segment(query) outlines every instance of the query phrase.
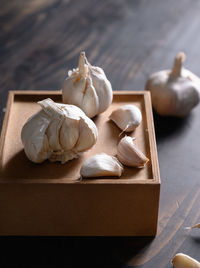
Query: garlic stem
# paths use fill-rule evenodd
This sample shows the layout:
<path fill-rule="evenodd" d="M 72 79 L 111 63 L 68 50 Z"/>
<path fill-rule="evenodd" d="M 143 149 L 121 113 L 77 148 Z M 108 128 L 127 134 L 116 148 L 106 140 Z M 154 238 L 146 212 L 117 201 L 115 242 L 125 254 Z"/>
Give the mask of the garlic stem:
<path fill-rule="evenodd" d="M 85 77 L 87 73 L 87 69 L 85 65 L 85 59 L 86 61 L 85 53 L 84 51 L 80 53 L 79 61 L 78 64 L 79 72 L 81 76 Z"/>
<path fill-rule="evenodd" d="M 181 76 L 182 66 L 182 65 L 184 61 L 186 56 L 185 55 L 183 52 L 179 52 L 176 56 L 175 58 L 173 67 L 171 71 L 170 78 L 173 78 Z"/>
<path fill-rule="evenodd" d="M 194 225 L 190 228 L 200 228 L 200 223 Z"/>
<path fill-rule="evenodd" d="M 185 228 L 188 229 L 200 228 L 200 223 L 194 225 L 193 226 L 187 227 Z"/>

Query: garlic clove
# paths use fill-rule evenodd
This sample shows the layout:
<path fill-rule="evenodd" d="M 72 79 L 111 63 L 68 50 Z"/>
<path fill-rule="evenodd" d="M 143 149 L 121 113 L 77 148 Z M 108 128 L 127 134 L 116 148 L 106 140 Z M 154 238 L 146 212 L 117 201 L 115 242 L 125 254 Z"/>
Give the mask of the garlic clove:
<path fill-rule="evenodd" d="M 73 104 L 79 107 L 84 111 L 87 116 L 91 118 L 98 114 L 103 112 L 108 108 L 112 101 L 113 96 L 111 84 L 110 83 L 105 75 L 104 71 L 101 68 L 93 66 L 88 62 L 84 52 L 80 53 L 78 68 L 68 72 L 68 76 L 64 82 L 62 88 L 62 92 L 63 102 L 69 104 Z"/>
<path fill-rule="evenodd" d="M 39 101 L 38 103 L 43 109 L 46 113 L 50 115 L 52 119 L 50 122 L 46 131 L 46 135 L 48 136 L 48 142 L 50 147 L 53 151 L 57 151 L 61 149 L 59 132 L 60 134 L 60 129 L 63 123 L 63 113 L 59 106 L 54 102 L 50 99 L 46 99 L 42 101 Z"/>
<path fill-rule="evenodd" d="M 77 80 L 78 79 L 74 76 L 73 78 L 67 79 L 65 81 L 63 87 L 65 90 L 63 96 L 63 102 L 67 104 L 72 104 L 77 106 L 81 108 L 87 115 L 87 116 L 91 118 L 95 116 L 98 112 L 99 102 L 98 97 L 94 88 L 91 82 L 91 80 L 89 77 L 88 79 L 83 77 Z"/>
<path fill-rule="evenodd" d="M 129 105 L 124 105 L 113 111 L 109 117 L 121 130 L 126 132 L 130 132 L 134 130 L 138 127 L 142 120 L 142 115 L 140 110 L 135 105 L 131 105 L 127 104 Z"/>
<path fill-rule="evenodd" d="M 185 55 L 183 52 L 179 52 L 176 57 L 173 65 L 172 70 L 165 70 L 157 72 L 151 75 L 147 81 L 146 86 L 146 90 L 149 90 L 151 92 L 152 102 L 154 108 L 157 113 L 164 116 L 177 116 L 181 117 L 186 115 L 199 103 L 200 99 L 200 79 L 194 74 L 182 66 L 185 59 Z"/>
<path fill-rule="evenodd" d="M 103 112 L 111 105 L 113 97 L 112 87 L 110 82 L 107 78 L 103 70 L 104 69 L 98 68 L 100 67 L 92 66 L 90 64 L 90 66 L 89 70 L 92 82 L 96 90 L 97 96 L 98 96 L 99 104 L 100 104 L 98 108 L 98 114 Z"/>
<path fill-rule="evenodd" d="M 79 123 L 79 138 L 75 146 L 75 150 L 81 152 L 87 150 L 85 149 L 90 149 L 94 144 L 96 142 L 98 133 L 95 125 L 92 120 L 87 120 L 87 118 L 81 118 L 80 122 Z"/>
<path fill-rule="evenodd" d="M 189 256 L 182 253 L 177 253 L 179 254 L 176 254 L 172 261 L 172 263 L 174 267 L 175 268 L 200 268 L 200 262 L 198 262 L 198 261 L 194 259 Z"/>
<path fill-rule="evenodd" d="M 134 138 L 127 136 L 125 136 L 125 137 L 121 139 L 117 147 L 117 156 L 120 162 L 125 165 L 127 166 L 136 167 L 140 167 L 138 168 L 144 167 L 149 160 L 135 145 L 133 141 Z"/>
<path fill-rule="evenodd" d="M 92 177 L 111 176 L 121 176 L 122 172 L 123 172 L 123 168 L 121 164 L 117 159 L 116 157 L 108 155 L 104 153 L 100 153 L 102 154 L 97 154 L 87 159 L 82 166 L 80 171 L 80 175 L 83 177 Z"/>
<path fill-rule="evenodd" d="M 30 117 L 25 124 L 22 129 L 21 136 L 22 142 L 24 146 L 24 151 L 27 156 L 31 161 L 36 163 L 40 163 L 49 158 L 52 152 L 52 151 L 49 146 L 48 139 L 46 133 L 46 131 L 50 122 L 50 119 L 42 109 L 41 111 L 37 112 L 34 116 Z"/>
<path fill-rule="evenodd" d="M 65 121 L 62 125 L 60 131 L 59 136 L 61 147 L 66 151 L 72 150 L 75 146 L 79 138 L 79 120 L 75 120 L 70 118 L 67 119 L 69 120 L 65 120 Z"/>

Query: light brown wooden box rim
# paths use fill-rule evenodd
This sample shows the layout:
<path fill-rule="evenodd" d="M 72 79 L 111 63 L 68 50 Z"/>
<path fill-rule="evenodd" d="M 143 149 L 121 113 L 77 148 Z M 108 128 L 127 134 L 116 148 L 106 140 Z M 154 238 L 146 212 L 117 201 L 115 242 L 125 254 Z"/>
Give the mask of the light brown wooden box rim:
<path fill-rule="evenodd" d="M 144 95 L 144 103 L 145 111 L 147 119 L 147 123 L 149 134 L 150 151 L 152 163 L 152 169 L 153 179 L 143 180 L 132 181 L 131 184 L 160 184 L 160 177 L 158 159 L 156 145 L 155 134 L 153 120 L 150 92 L 146 91 L 113 91 L 113 95 Z M 13 103 L 15 95 L 34 95 L 38 96 L 45 95 L 61 95 L 61 91 L 53 91 L 45 90 L 39 91 L 34 90 L 28 91 L 21 90 L 17 91 L 9 91 L 7 103 L 6 110 L 2 127 L 0 142 L 0 170 L 2 166 L 2 158 L 7 128 L 12 103 Z M 83 181 L 63 182 L 58 181 L 57 183 L 62 183 L 83 184 L 102 184 L 102 180 L 101 181 L 95 180 L 96 181 L 90 180 L 81 180 Z M 108 184 L 128 184 L 129 182 L 117 180 L 113 180 L 112 182 L 105 180 L 103 183 Z M 9 180 L 0 180 L 0 183 L 9 183 Z M 15 182 L 17 183 L 27 183 L 23 179 L 21 180 Z M 38 180 L 37 183 L 43 183 L 41 180 Z M 48 181 L 43 182 L 47 185 Z"/>

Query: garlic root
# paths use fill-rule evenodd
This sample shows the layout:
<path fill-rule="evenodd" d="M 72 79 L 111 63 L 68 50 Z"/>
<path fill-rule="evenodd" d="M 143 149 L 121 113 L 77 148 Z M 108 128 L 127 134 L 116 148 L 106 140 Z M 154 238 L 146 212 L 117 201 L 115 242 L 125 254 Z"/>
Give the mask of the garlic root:
<path fill-rule="evenodd" d="M 172 263 L 175 268 L 200 268 L 200 263 L 196 260 L 187 255 L 186 255 L 182 253 L 177 253 L 179 254 L 176 254 L 172 261 Z"/>

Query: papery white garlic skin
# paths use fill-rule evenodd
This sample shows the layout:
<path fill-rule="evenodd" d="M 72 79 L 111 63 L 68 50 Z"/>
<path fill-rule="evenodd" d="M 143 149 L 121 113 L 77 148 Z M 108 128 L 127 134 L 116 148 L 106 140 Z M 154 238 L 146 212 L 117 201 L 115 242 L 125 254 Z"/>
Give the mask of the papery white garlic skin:
<path fill-rule="evenodd" d="M 123 167 L 116 157 L 103 153 L 99 154 L 97 154 L 87 159 L 82 166 L 80 171 L 80 175 L 83 177 L 92 177 L 111 176 L 121 176 L 121 175 L 123 171 Z"/>
<path fill-rule="evenodd" d="M 181 117 L 186 115 L 199 103 L 200 99 L 200 79 L 194 74 L 188 70 L 183 68 L 182 65 L 185 58 L 185 54 L 183 52 L 179 52 L 176 57 L 174 63 L 172 70 L 165 70 L 157 72 L 151 75 L 147 81 L 146 86 L 146 90 L 149 90 L 151 93 L 152 103 L 155 110 L 158 114 L 166 116 L 179 116 Z"/>
<path fill-rule="evenodd" d="M 138 168 L 144 167 L 149 160 L 136 146 L 133 141 L 134 138 L 133 138 L 129 136 L 125 136 L 125 137 L 121 139 L 117 147 L 117 157 L 121 163 L 127 166 L 134 167 L 140 167 Z"/>
<path fill-rule="evenodd" d="M 189 227 L 186 227 L 186 229 L 191 229 L 200 228 L 200 223 L 198 223 L 194 225 Z"/>
<path fill-rule="evenodd" d="M 130 132 L 136 129 L 140 124 L 142 120 L 142 115 L 140 109 L 134 105 L 128 104 L 126 105 L 121 106 L 113 111 L 109 117 L 121 130 L 126 132 Z"/>
<path fill-rule="evenodd" d="M 56 103 L 50 99 L 46 99 L 38 102 L 42 109 L 27 120 L 21 131 L 21 137 L 24 147 L 25 153 L 30 160 L 35 163 L 40 163 L 48 159 L 51 161 L 60 161 L 63 163 L 78 157 L 80 153 L 89 149 L 96 143 L 98 134 L 97 129 L 93 121 L 87 117 L 81 109 L 73 105 L 68 105 Z"/>
<path fill-rule="evenodd" d="M 87 116 L 91 118 L 105 111 L 109 107 L 112 102 L 113 96 L 112 87 L 103 70 L 99 67 L 93 66 L 88 62 L 84 52 L 81 52 L 79 60 L 78 68 L 68 72 L 68 76 L 64 82 L 62 88 L 62 92 L 63 102 L 68 104 L 72 104 L 78 106 L 84 111 Z"/>
<path fill-rule="evenodd" d="M 175 268 L 200 268 L 200 263 L 196 260 L 187 255 L 186 255 L 182 253 L 177 253 L 179 254 L 176 254 L 172 261 L 172 263 L 174 267 Z"/>

